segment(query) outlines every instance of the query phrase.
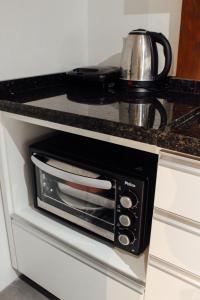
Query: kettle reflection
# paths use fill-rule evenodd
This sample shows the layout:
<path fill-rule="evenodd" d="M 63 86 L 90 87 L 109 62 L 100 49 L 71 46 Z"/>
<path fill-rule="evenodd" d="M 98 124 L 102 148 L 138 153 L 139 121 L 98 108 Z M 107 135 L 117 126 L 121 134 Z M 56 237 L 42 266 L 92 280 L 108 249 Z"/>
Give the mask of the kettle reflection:
<path fill-rule="evenodd" d="M 147 97 L 149 98 L 138 99 L 134 99 L 134 101 L 133 102 L 121 103 L 120 108 L 120 121 L 128 123 L 135 126 L 142 127 L 145 129 L 152 129 L 150 128 L 158 129 L 162 127 L 167 125 L 167 113 L 164 107 L 158 99 L 154 97 Z"/>

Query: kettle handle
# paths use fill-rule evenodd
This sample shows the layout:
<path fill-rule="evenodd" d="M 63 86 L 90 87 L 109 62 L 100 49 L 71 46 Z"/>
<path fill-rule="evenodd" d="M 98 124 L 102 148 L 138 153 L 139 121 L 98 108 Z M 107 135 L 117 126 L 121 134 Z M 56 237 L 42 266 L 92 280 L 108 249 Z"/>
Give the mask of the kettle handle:
<path fill-rule="evenodd" d="M 148 124 L 148 128 L 152 128 L 153 126 L 155 115 L 155 111 L 157 110 L 159 112 L 161 120 L 160 121 L 159 129 L 167 125 L 167 115 L 166 111 L 164 107 L 159 101 L 159 100 L 155 98 L 153 102 L 150 107 L 149 112 Z"/>
<path fill-rule="evenodd" d="M 164 47 L 163 48 L 165 59 L 165 64 L 164 68 L 161 73 L 156 76 L 156 80 L 161 80 L 168 75 L 169 72 L 171 67 L 172 61 L 172 50 L 169 42 L 165 36 L 161 33 L 151 32 L 149 32 L 150 35 L 154 41 L 155 42 L 160 44 Z"/>

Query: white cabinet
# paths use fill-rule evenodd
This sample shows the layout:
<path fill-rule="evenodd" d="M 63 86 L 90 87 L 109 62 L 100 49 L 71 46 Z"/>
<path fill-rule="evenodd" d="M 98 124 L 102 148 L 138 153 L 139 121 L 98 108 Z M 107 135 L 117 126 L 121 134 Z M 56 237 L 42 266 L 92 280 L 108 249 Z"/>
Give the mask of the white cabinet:
<path fill-rule="evenodd" d="M 71 299 L 76 300 L 119 300 L 123 299 L 130 300 L 143 300 L 143 293 L 139 293 L 128 287 L 122 284 L 78 260 L 53 246 L 46 241 L 38 237 L 35 233 L 31 233 L 19 225 L 17 224 L 13 224 L 14 237 L 15 241 L 18 266 L 19 271 L 41 285 L 62 300 L 67 300 Z"/>
<path fill-rule="evenodd" d="M 116 300 L 124 298 L 134 300 L 141 300 L 144 296 L 144 289 L 146 274 L 147 256 L 147 252 L 137 257 L 99 242 L 68 227 L 48 217 L 44 214 L 33 208 L 33 197 L 32 174 L 28 146 L 35 141 L 52 131 L 48 128 L 54 128 L 66 131 L 71 130 L 62 124 L 59 128 L 56 124 L 29 118 L 27 123 L 21 121 L 26 117 L 16 116 L 5 113 L 0 113 L 0 133 L 1 147 L 0 152 L 1 174 L 1 179 L 7 218 L 7 227 L 9 230 L 9 240 L 12 257 L 12 264 L 17 270 L 48 290 L 59 298 L 76 300 L 81 299 L 86 300 Z M 82 134 L 78 130 L 74 133 Z"/>
<path fill-rule="evenodd" d="M 54 294 L 61 299 L 84 300 L 142 300 L 144 296 L 144 288 L 146 276 L 147 252 L 137 258 L 112 249 L 108 249 L 101 244 L 91 242 L 87 239 L 79 239 L 79 234 L 70 233 L 64 226 L 46 217 L 33 209 L 33 192 L 31 186 L 31 170 L 28 161 L 28 146 L 32 140 L 49 132 L 49 128 L 54 128 L 55 124 L 48 122 L 40 121 L 42 126 L 38 126 L 38 120 L 29 119 L 25 124 L 21 120 L 13 119 L 5 114 L 1 120 L 1 150 L 0 154 L 2 187 L 6 212 L 10 246 L 12 257 L 12 263 L 15 268 Z M 150 256 L 147 275 L 146 300 L 195 300 L 200 299 L 199 281 L 200 241 L 199 243 L 200 227 L 200 161 L 189 158 L 176 156 L 171 154 L 161 153 L 159 163 L 155 201 L 155 207 L 150 247 Z M 162 267 L 152 265 L 152 260 L 159 260 Z M 60 127 L 56 129 L 67 131 L 68 127 Z M 175 270 L 174 272 L 169 272 L 169 267 Z M 27 123 L 35 121 L 35 125 Z M 134 143 L 130 143 L 131 148 Z M 13 219 L 14 214 L 17 218 Z"/>
<path fill-rule="evenodd" d="M 191 219 L 200 223 L 200 160 L 194 160 L 189 158 L 162 153 L 160 157 L 157 178 L 155 201 L 155 206 L 178 215 Z"/>
<path fill-rule="evenodd" d="M 153 218 L 149 254 L 149 261 L 147 271 L 147 279 L 145 295 L 145 300 L 199 300 L 200 298 L 200 161 L 189 158 L 161 152 L 158 168 L 157 180 L 155 196 L 155 206 Z"/>
<path fill-rule="evenodd" d="M 200 226 L 196 228 L 182 223 L 166 217 L 156 215 L 153 221 L 151 241 L 150 254 L 172 264 L 177 266 L 194 274 L 200 276 Z"/>
<path fill-rule="evenodd" d="M 14 270 L 12 269 L 10 255 L 7 237 L 7 233 L 6 231 L 4 215 L 2 199 L 1 198 L 1 189 L 0 192 L 0 291 L 2 290 L 14 280 L 17 276 Z"/>
<path fill-rule="evenodd" d="M 168 272 L 153 266 L 149 266 L 148 271 L 147 281 L 146 292 L 145 300 L 200 300 L 200 284 L 198 287 L 198 282 L 196 283 L 189 282 L 185 277 L 181 279 L 181 276 L 173 275 Z"/>

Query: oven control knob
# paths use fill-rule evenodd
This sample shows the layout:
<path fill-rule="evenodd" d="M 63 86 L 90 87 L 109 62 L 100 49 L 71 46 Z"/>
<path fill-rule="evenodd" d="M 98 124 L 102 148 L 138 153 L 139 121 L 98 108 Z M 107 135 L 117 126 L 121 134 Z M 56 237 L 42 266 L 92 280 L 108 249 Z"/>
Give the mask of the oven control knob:
<path fill-rule="evenodd" d="M 129 239 L 128 235 L 124 234 L 120 234 L 118 237 L 118 240 L 120 244 L 124 246 L 128 246 L 131 242 L 130 237 Z"/>
<path fill-rule="evenodd" d="M 128 196 L 122 196 L 120 199 L 120 204 L 121 204 L 123 208 L 127 208 L 128 209 L 132 207 L 133 205 L 132 199 Z"/>
<path fill-rule="evenodd" d="M 125 215 L 120 215 L 119 220 L 120 224 L 125 227 L 129 227 L 131 224 L 131 220 L 129 216 Z"/>

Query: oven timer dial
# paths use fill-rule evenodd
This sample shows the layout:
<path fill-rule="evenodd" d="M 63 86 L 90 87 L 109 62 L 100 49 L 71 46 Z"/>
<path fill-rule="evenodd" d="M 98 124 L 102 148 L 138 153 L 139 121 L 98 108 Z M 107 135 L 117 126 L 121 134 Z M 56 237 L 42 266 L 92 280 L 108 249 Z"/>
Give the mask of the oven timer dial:
<path fill-rule="evenodd" d="M 130 194 L 132 195 L 127 195 L 121 196 L 120 201 L 120 203 L 123 208 L 130 209 L 132 207 L 136 206 L 137 202 L 137 198 L 135 194 Z"/>
<path fill-rule="evenodd" d="M 133 204 L 131 198 L 127 196 L 122 196 L 120 199 L 120 203 L 122 206 L 123 207 L 128 209 L 132 207 Z"/>
<path fill-rule="evenodd" d="M 130 227 L 131 225 L 131 220 L 129 216 L 125 215 L 121 215 L 119 218 L 119 221 L 122 226 L 126 227 Z"/>
<path fill-rule="evenodd" d="M 129 235 L 121 234 L 120 234 L 118 238 L 120 244 L 124 246 L 128 246 L 129 245 L 131 241 L 129 237 L 127 236 Z"/>
<path fill-rule="evenodd" d="M 135 236 L 130 234 L 131 233 L 126 232 L 124 233 L 122 233 L 118 235 L 118 239 L 119 243 L 123 246 L 129 246 L 129 245 L 134 243 L 136 239 L 135 240 Z"/>

